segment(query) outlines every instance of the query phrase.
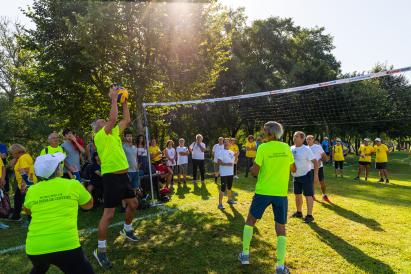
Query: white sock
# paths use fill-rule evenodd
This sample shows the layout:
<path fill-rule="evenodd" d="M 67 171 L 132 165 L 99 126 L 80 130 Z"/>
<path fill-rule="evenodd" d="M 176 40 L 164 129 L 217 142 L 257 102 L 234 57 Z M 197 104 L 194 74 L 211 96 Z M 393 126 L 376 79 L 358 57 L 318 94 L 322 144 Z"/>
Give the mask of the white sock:
<path fill-rule="evenodd" d="M 99 248 L 103 249 L 107 247 L 106 240 L 101 240 L 103 241 L 99 240 L 98 241 L 98 248 Z"/>
<path fill-rule="evenodd" d="M 132 224 L 126 225 L 128 224 L 124 223 L 124 227 L 125 231 L 129 232 L 130 231 L 132 230 Z"/>

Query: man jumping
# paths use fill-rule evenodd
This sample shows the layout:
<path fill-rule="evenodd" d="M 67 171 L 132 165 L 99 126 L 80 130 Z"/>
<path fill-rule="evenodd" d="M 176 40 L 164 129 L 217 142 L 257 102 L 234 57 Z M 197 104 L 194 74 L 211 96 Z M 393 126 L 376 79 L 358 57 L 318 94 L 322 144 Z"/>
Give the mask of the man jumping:
<path fill-rule="evenodd" d="M 296 168 L 294 164 L 294 159 L 288 144 L 279 141 L 284 131 L 282 125 L 271 120 L 264 125 L 264 130 L 267 142 L 259 146 L 254 163 L 250 171 L 253 176 L 258 176 L 255 193 L 252 201 L 243 232 L 243 250 L 239 255 L 239 259 L 243 265 L 250 263 L 250 257 L 249 252 L 254 226 L 258 219 L 261 219 L 266 208 L 271 205 L 274 213 L 275 227 L 277 238 L 276 257 L 277 255 L 276 273 L 289 273 L 289 269 L 285 266 L 286 248 L 286 228 L 288 204 L 287 196 L 290 171 L 296 172 Z"/>
<path fill-rule="evenodd" d="M 104 210 L 98 228 L 98 247 L 93 253 L 99 264 L 105 268 L 111 268 L 112 264 L 109 260 L 106 254 L 107 243 L 106 245 L 107 231 L 108 227 L 114 215 L 116 206 L 120 205 L 123 199 L 127 206 L 124 227 L 120 234 L 132 241 L 138 241 L 138 237 L 134 235 L 132 227 L 132 221 L 136 211 L 138 204 L 136 197 L 128 176 L 128 170 L 129 166 L 127 160 L 120 137 L 130 122 L 130 116 L 126 101 L 122 104 L 123 118 L 116 126 L 118 116 L 117 93 L 113 84 L 110 89 L 109 96 L 111 100 L 111 108 L 109 120 L 98 119 L 92 124 L 95 135 L 94 141 L 101 161 L 101 173 L 103 177 L 104 195 Z"/>

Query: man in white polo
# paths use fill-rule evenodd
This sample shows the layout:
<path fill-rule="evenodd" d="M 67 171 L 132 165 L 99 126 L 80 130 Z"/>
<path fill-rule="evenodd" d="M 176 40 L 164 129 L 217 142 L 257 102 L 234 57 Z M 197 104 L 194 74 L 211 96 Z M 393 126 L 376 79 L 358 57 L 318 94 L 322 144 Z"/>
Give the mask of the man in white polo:
<path fill-rule="evenodd" d="M 202 185 L 204 183 L 205 175 L 205 157 L 204 153 L 206 149 L 206 145 L 203 142 L 203 137 L 201 134 L 197 134 L 196 137 L 196 141 L 191 144 L 189 148 L 190 152 L 192 153 L 193 175 L 193 182 L 196 183 L 197 179 L 197 169 L 201 170 L 200 171 L 200 176 Z"/>
<path fill-rule="evenodd" d="M 214 167 L 214 178 L 216 184 L 219 176 L 219 172 L 218 157 L 220 152 L 224 151 L 224 139 L 223 137 L 219 137 L 218 139 L 218 143 L 213 146 L 212 151 Z"/>

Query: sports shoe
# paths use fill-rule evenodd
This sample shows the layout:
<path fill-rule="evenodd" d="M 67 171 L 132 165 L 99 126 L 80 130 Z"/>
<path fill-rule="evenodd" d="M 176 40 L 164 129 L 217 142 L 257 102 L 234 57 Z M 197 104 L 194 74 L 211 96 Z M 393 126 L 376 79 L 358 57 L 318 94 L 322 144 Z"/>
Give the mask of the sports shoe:
<path fill-rule="evenodd" d="M 306 224 L 313 222 L 314 221 L 314 217 L 311 215 L 306 215 L 303 221 L 305 222 L 303 223 L 308 223 Z"/>
<path fill-rule="evenodd" d="M 302 212 L 298 212 L 298 211 L 294 213 L 293 213 L 291 217 L 294 218 L 303 218 L 303 216 Z"/>
<path fill-rule="evenodd" d="M 242 265 L 249 265 L 250 263 L 249 258 L 250 260 L 250 255 L 246 255 L 242 253 L 244 252 L 241 252 L 238 257 L 238 258 Z"/>
<path fill-rule="evenodd" d="M 382 178 L 379 179 L 381 180 L 377 181 L 383 183 L 384 181 L 384 179 Z"/>
<path fill-rule="evenodd" d="M 276 274 L 290 274 L 290 273 L 289 269 L 285 266 L 282 267 L 284 268 L 277 268 L 276 270 Z"/>
<path fill-rule="evenodd" d="M 131 241 L 135 242 L 139 241 L 140 238 L 139 237 L 135 235 L 133 230 L 129 231 L 127 231 L 123 228 L 120 232 L 120 234 L 126 238 L 127 239 Z"/>
<path fill-rule="evenodd" d="M 388 184 L 389 183 L 389 179 L 385 179 L 387 180 L 384 182 Z"/>
<path fill-rule="evenodd" d="M 226 208 L 221 204 L 219 204 L 218 207 L 218 209 L 223 210 Z"/>
<path fill-rule="evenodd" d="M 228 200 L 227 203 L 231 205 L 232 205 L 236 204 L 236 201 L 232 200 Z"/>
<path fill-rule="evenodd" d="M 331 203 L 331 202 L 327 195 L 325 193 L 323 196 L 323 200 L 326 202 Z"/>
<path fill-rule="evenodd" d="M 107 256 L 106 252 L 98 252 L 98 249 L 95 249 L 93 252 L 94 257 L 95 257 L 98 262 L 100 266 L 106 269 L 108 269 L 112 267 L 113 266 L 111 262 L 109 260 Z"/>
<path fill-rule="evenodd" d="M 14 216 L 12 216 L 7 220 L 11 221 L 20 222 L 22 219 L 22 217 L 18 217 L 18 218 Z"/>
<path fill-rule="evenodd" d="M 236 175 L 235 174 L 234 179 L 238 179 L 240 178 Z"/>
<path fill-rule="evenodd" d="M 358 176 L 353 179 L 355 180 L 360 180 L 360 178 Z"/>

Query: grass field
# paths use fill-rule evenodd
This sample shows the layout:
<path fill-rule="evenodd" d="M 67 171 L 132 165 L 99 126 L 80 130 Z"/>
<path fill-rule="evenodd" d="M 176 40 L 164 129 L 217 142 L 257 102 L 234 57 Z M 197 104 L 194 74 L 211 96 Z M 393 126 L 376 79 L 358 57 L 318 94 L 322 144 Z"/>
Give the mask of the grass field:
<path fill-rule="evenodd" d="M 244 222 L 253 194 L 255 179 L 240 178 L 234 185 L 234 190 L 238 192 L 238 204 L 223 211 L 217 210 L 217 199 L 218 187 L 212 180 L 208 180 L 206 186 L 194 188 L 191 183 L 186 187 L 177 189 L 172 201 L 166 204 L 166 208 L 160 207 L 138 212 L 138 219 L 134 224 L 135 230 L 143 239 L 137 244 L 126 242 L 119 235 L 120 225 L 111 228 L 109 232 L 109 256 L 115 266 L 109 271 L 101 271 L 91 254 L 97 243 L 96 233 L 88 228 L 95 228 L 102 211 L 79 212 L 79 226 L 83 247 L 97 273 L 274 273 L 276 241 L 271 210 L 267 210 L 262 220 L 257 223 L 251 246 L 251 265 L 244 267 L 237 262 L 237 256 L 242 247 L 241 240 Z M 352 180 L 356 167 L 351 157 L 345 171 L 346 179 L 335 179 L 332 167 L 326 166 L 326 178 L 330 198 L 335 204 L 315 203 L 314 212 L 315 222 L 309 226 L 300 220 L 290 219 L 287 226 L 287 263 L 292 273 L 411 273 L 411 160 L 405 152 L 392 155 L 389 167 L 391 174 L 391 183 L 387 185 L 378 183 L 375 170 L 368 182 L 356 182 Z M 28 273 L 31 265 L 23 250 L 0 254 L 0 273 Z M 24 244 L 26 230 L 18 224 L 10 224 L 12 229 L 0 231 L 0 250 Z M 289 194 L 289 215 L 295 210 L 294 197 Z M 122 214 L 117 214 L 114 223 L 122 221 Z M 60 273 L 53 267 L 49 273 Z"/>

